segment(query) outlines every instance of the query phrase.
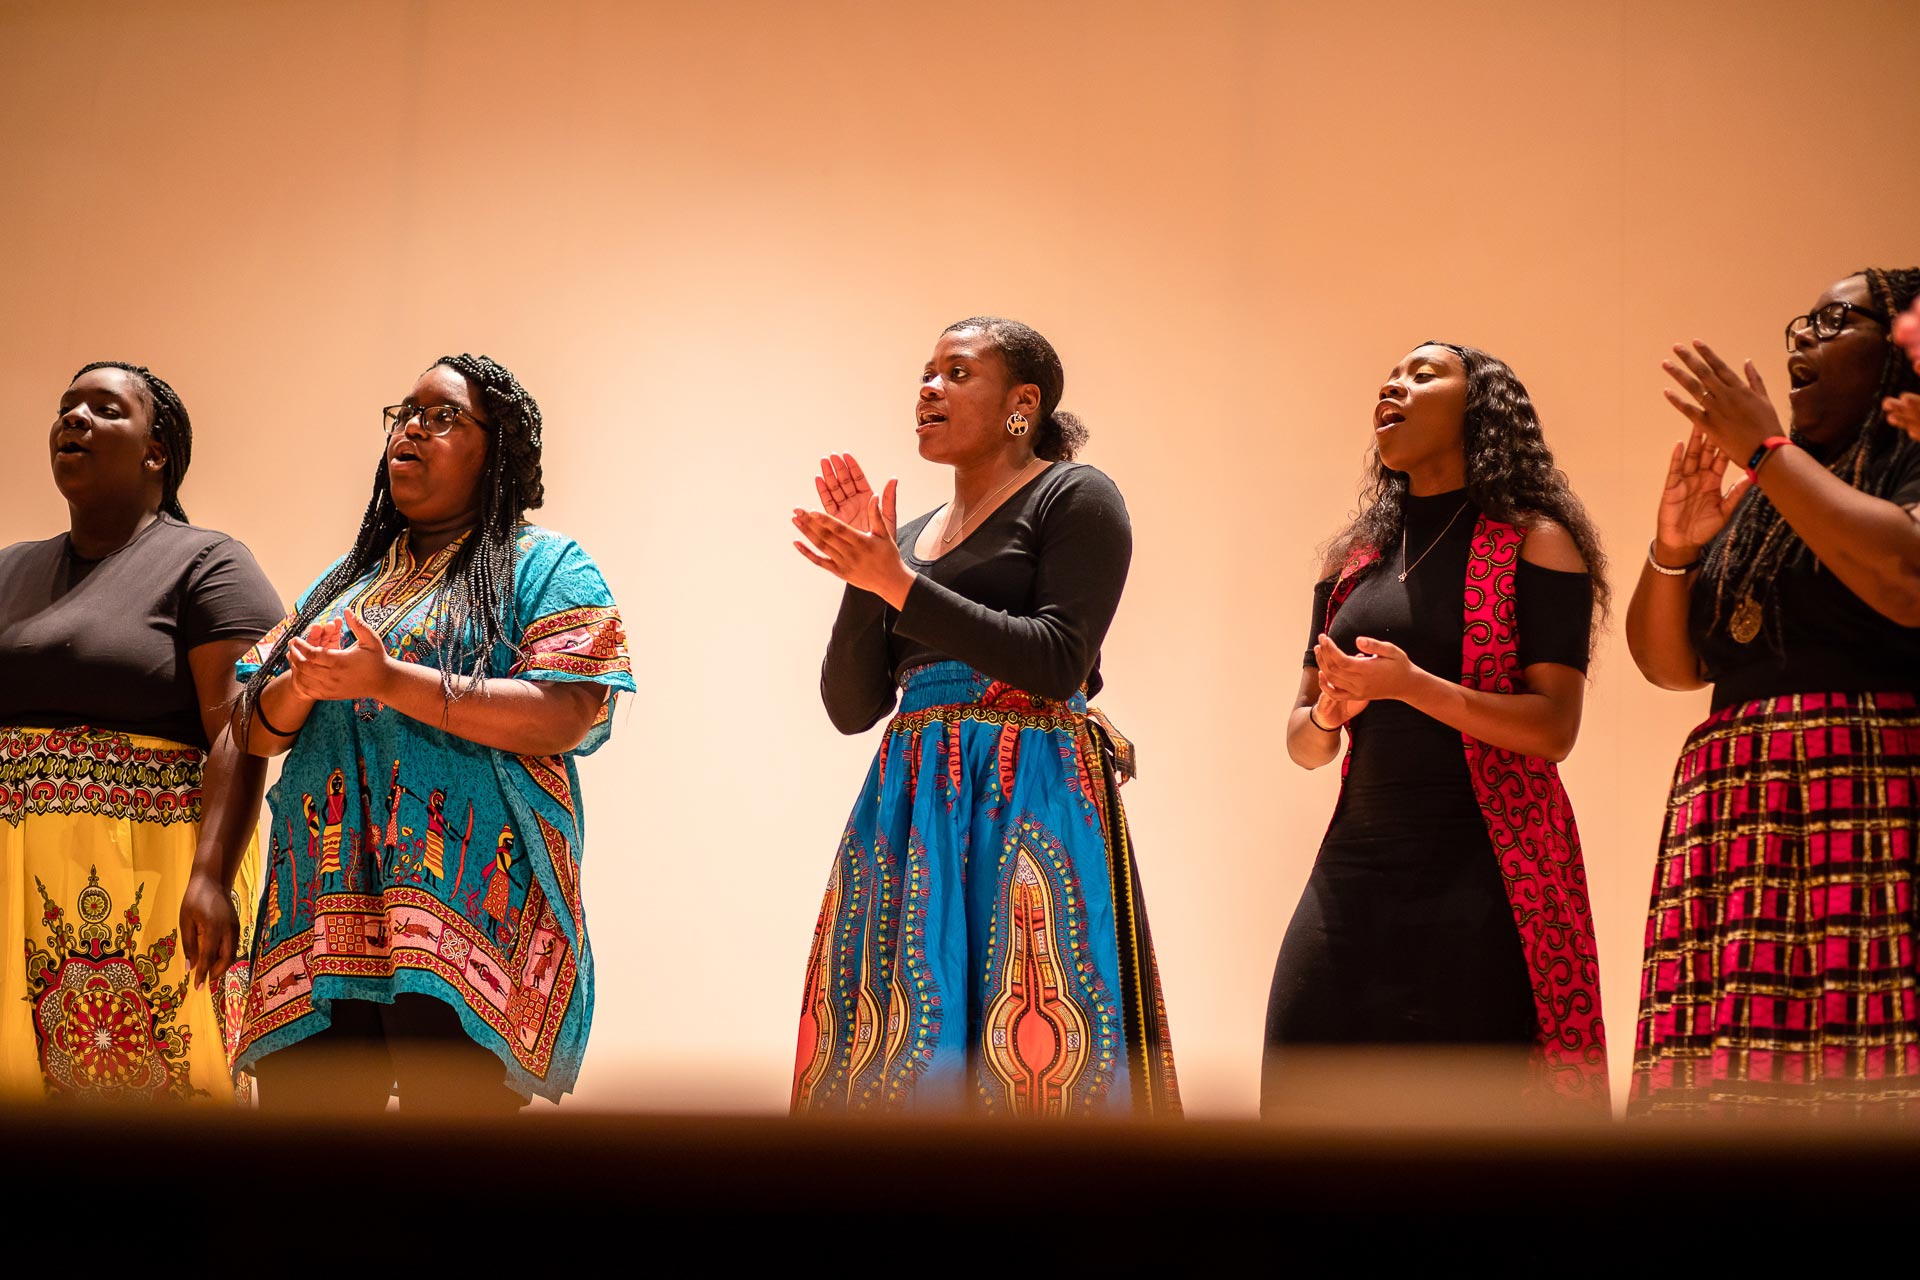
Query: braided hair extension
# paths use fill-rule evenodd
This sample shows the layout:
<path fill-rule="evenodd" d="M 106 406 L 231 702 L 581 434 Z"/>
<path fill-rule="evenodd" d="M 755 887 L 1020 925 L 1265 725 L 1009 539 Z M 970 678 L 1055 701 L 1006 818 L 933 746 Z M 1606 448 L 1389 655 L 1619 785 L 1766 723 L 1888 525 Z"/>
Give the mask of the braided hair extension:
<path fill-rule="evenodd" d="M 1462 433 L 1466 465 L 1466 490 L 1470 501 L 1491 519 L 1523 526 L 1546 517 L 1568 530 L 1587 568 L 1593 586 L 1594 622 L 1590 635 L 1590 652 L 1610 616 L 1611 593 L 1606 560 L 1595 525 L 1554 460 L 1526 387 L 1506 363 L 1480 349 L 1433 340 L 1419 345 L 1444 347 L 1462 359 L 1468 386 Z M 1359 508 L 1350 522 L 1329 544 L 1328 563 L 1335 571 L 1359 548 L 1388 548 L 1403 536 L 1409 477 L 1386 467 L 1375 452 L 1373 469 L 1363 482 Z M 1367 572 L 1386 562 L 1379 559 Z"/>
<path fill-rule="evenodd" d="M 519 653 L 509 622 L 514 592 L 515 542 L 525 513 L 543 505 L 542 418 L 538 404 L 508 369 L 483 355 L 460 354 L 435 360 L 462 374 L 478 393 L 478 408 L 491 420 L 492 436 L 480 479 L 481 509 L 474 531 L 454 554 L 431 608 L 441 615 L 440 644 L 434 655 L 449 702 L 471 692 L 488 674 L 490 656 L 498 644 Z M 383 449 L 366 512 L 351 551 L 314 587 L 242 691 L 239 713 L 249 720 L 293 637 L 302 634 L 328 605 L 379 563 L 408 524 L 392 500 Z M 456 670 L 465 677 L 463 688 L 453 684 Z"/>
<path fill-rule="evenodd" d="M 91 371 L 109 367 L 131 374 L 143 386 L 152 414 L 152 434 L 161 441 L 166 451 L 161 510 L 183 523 L 189 522 L 177 493 L 190 465 L 192 442 L 190 418 L 182 400 L 168 383 L 143 366 L 127 362 L 107 360 L 88 363 L 72 376 L 70 384 Z"/>
<path fill-rule="evenodd" d="M 1041 391 L 1041 401 L 1033 446 L 1035 455 L 1050 461 L 1071 461 L 1085 445 L 1090 434 L 1077 415 L 1057 409 L 1064 391 L 1064 372 L 1060 357 L 1047 339 L 1031 327 L 1017 321 L 991 316 L 974 316 L 949 325 L 941 334 L 980 331 L 1002 355 L 1014 385 L 1035 384 Z"/>
<path fill-rule="evenodd" d="M 1789 562 L 1812 554 L 1757 485 L 1744 495 L 1725 527 L 1703 549 L 1700 573 L 1713 587 L 1714 613 L 1708 630 L 1730 634 L 1732 612 L 1742 599 L 1751 597 L 1761 608 L 1761 637 L 1774 654 L 1785 654 L 1780 616 L 1771 599 Z M 1920 390 L 1920 379 L 1906 353 L 1888 337 L 1879 384 L 1864 422 L 1852 438 L 1825 465 L 1852 486 L 1875 497 L 1886 497 L 1901 467 L 1896 464 L 1919 445 L 1887 422 L 1882 404 L 1887 397 Z M 1875 306 L 1890 318 L 1909 307 L 1920 293 L 1920 268 L 1892 269 L 1868 268 L 1853 274 L 1865 277 Z M 1796 444 L 1807 446 L 1797 433 L 1790 433 Z"/>

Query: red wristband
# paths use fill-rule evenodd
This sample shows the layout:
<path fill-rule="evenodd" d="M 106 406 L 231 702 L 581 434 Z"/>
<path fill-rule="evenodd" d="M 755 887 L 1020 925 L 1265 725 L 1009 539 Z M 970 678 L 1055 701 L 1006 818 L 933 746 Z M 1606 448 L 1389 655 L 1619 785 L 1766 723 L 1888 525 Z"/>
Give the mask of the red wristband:
<path fill-rule="evenodd" d="M 1759 445 L 1750 457 L 1745 468 L 1750 480 L 1756 477 L 1759 467 L 1774 451 L 1791 443 L 1788 437 L 1776 435 L 1768 437 Z"/>

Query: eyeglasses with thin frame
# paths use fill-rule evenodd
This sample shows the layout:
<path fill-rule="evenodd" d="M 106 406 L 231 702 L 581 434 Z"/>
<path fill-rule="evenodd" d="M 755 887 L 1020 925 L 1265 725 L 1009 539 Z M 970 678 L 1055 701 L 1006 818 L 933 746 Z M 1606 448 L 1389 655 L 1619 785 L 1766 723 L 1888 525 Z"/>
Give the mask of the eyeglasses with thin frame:
<path fill-rule="evenodd" d="M 1830 340 L 1842 333 L 1848 313 L 1856 313 L 1876 321 L 1885 326 L 1890 323 L 1889 317 L 1880 312 L 1842 301 L 1835 301 L 1789 321 L 1785 329 L 1785 343 L 1790 352 L 1794 347 L 1796 332 L 1810 326 L 1815 337 L 1822 341 Z"/>
<path fill-rule="evenodd" d="M 382 408 L 383 430 L 388 437 L 405 428 L 417 414 L 420 418 L 423 430 L 429 435 L 444 438 L 463 418 L 479 426 L 483 426 L 478 419 L 462 408 L 448 404 L 424 406 L 409 404 L 400 404 Z"/>

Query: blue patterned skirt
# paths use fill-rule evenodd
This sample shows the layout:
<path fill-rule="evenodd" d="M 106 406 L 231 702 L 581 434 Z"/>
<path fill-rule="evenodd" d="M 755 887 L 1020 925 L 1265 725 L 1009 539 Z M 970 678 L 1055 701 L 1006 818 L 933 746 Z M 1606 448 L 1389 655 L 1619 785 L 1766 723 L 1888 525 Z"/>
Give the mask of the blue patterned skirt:
<path fill-rule="evenodd" d="M 1174 1116 L 1180 1104 L 1160 987 L 1117 781 L 1132 751 L 1078 695 L 1065 702 L 1036 698 L 954 661 L 908 671 L 901 700 L 839 844 L 807 967 L 792 1105 L 796 1113 L 970 1112 L 985 1115 L 1080 1116 Z"/>

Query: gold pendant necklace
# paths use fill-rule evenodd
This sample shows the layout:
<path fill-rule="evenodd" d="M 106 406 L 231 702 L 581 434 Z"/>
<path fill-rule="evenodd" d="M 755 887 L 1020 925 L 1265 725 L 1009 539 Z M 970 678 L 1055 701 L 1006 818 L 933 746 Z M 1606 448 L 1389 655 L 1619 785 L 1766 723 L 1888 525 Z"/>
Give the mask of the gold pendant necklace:
<path fill-rule="evenodd" d="M 975 507 L 977 514 L 1025 473 L 1031 465 L 1031 460 Z M 972 520 L 975 516 L 968 516 L 951 532 L 944 532 L 940 542 L 943 547 L 951 544 Z M 951 502 L 948 507 L 949 517 L 954 509 Z"/>
<path fill-rule="evenodd" d="M 1398 581 L 1405 582 L 1410 574 L 1434 549 L 1468 507 L 1469 502 L 1464 502 L 1436 537 L 1423 552 L 1421 556 L 1408 565 L 1397 575 Z M 1407 549 L 1406 530 L 1403 523 L 1403 561 L 1405 561 Z"/>
<path fill-rule="evenodd" d="M 1735 641 L 1744 645 L 1752 642 L 1761 632 L 1763 620 L 1763 608 L 1748 592 L 1742 598 L 1733 611 L 1729 620 L 1729 633 Z"/>

